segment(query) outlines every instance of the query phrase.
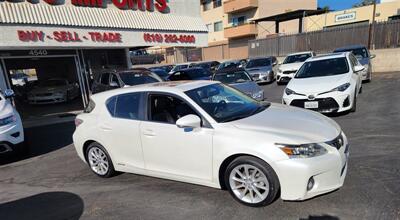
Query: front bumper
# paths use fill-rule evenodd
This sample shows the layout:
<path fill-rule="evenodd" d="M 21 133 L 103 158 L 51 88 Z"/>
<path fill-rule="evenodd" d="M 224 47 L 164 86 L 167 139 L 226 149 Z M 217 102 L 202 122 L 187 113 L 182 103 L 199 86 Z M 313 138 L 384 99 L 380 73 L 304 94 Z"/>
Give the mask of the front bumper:
<path fill-rule="evenodd" d="M 12 124 L 1 127 L 0 128 L 0 154 L 3 154 L 9 152 L 15 151 L 23 144 L 24 140 L 24 133 L 22 125 L 17 122 L 17 123 Z"/>
<path fill-rule="evenodd" d="M 318 102 L 318 108 L 308 108 L 309 110 L 313 110 L 322 113 L 329 113 L 342 112 L 347 111 L 351 109 L 353 104 L 353 97 L 350 91 L 344 92 L 334 92 L 322 95 L 317 96 L 315 99 L 311 100 L 305 96 L 299 95 L 286 95 L 285 93 L 282 100 L 283 104 L 289 105 L 302 108 L 305 108 L 305 102 Z"/>
<path fill-rule="evenodd" d="M 255 74 L 251 74 L 252 79 L 258 83 L 266 83 L 273 82 L 275 79 L 274 74 L 275 73 L 271 72 L 267 74 L 257 74 L 259 73 Z"/>
<path fill-rule="evenodd" d="M 295 200 L 299 201 L 307 199 L 336 190 L 343 186 L 345 178 L 347 174 L 349 153 L 349 145 L 346 137 L 344 136 L 344 144 L 340 149 L 327 145 L 328 153 L 319 157 L 303 159 L 290 159 L 278 162 L 276 164 L 278 171 L 277 172 L 281 187 L 281 198 L 284 200 Z M 314 180 L 314 186 L 308 190 L 307 185 L 312 177 Z"/>
<path fill-rule="evenodd" d="M 30 95 L 28 98 L 28 102 L 31 104 L 49 104 L 62 103 L 67 101 L 67 99 L 66 95 Z"/>
<path fill-rule="evenodd" d="M 292 79 L 294 78 L 295 73 L 287 74 L 279 73 L 277 74 L 277 78 L 276 80 L 280 83 L 287 83 Z"/>

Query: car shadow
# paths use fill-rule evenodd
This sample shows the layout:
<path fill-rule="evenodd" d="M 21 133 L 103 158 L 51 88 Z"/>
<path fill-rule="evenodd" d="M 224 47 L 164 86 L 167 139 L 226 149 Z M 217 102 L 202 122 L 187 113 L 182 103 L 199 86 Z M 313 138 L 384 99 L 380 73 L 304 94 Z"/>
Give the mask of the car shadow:
<path fill-rule="evenodd" d="M 69 219 L 73 220 L 78 219 L 82 216 L 84 209 L 84 203 L 82 199 L 77 195 L 72 193 L 66 192 L 48 192 L 35 195 L 17 200 L 0 204 L 0 212 L 2 220 L 14 220 L 37 219 L 46 220 Z"/>
<path fill-rule="evenodd" d="M 322 215 L 320 216 L 310 216 L 307 218 L 301 218 L 298 220 L 339 220 L 341 219 L 335 216 L 327 215 Z"/>
<path fill-rule="evenodd" d="M 75 125 L 73 121 L 62 123 L 35 127 L 24 129 L 25 135 L 26 152 L 20 153 L 17 154 L 13 152 L 5 154 L 0 154 L 0 165 L 8 164 L 24 160 L 46 154 L 58 150 L 67 146 L 73 143 L 72 139 L 72 135 L 75 129 Z"/>

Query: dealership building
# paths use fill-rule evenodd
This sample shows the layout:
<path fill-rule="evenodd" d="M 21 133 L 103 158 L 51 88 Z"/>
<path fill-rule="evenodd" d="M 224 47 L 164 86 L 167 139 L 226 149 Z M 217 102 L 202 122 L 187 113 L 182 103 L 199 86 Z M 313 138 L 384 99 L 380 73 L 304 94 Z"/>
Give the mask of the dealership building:
<path fill-rule="evenodd" d="M 18 110 L 22 115 L 24 119 L 41 117 L 61 113 L 81 110 L 87 105 L 91 92 L 90 86 L 93 75 L 107 68 L 131 68 L 130 51 L 139 48 L 155 46 L 170 47 L 202 47 L 208 44 L 208 31 L 200 15 L 200 6 L 197 0 L 174 1 L 160 0 L 26 0 L 0 0 L 0 87 L 2 91 L 6 89 L 13 89 L 16 93 L 15 103 Z M 49 79 L 64 79 L 79 88 L 80 93 L 79 97 L 67 103 L 59 104 L 32 105 L 26 102 L 32 88 Z"/>

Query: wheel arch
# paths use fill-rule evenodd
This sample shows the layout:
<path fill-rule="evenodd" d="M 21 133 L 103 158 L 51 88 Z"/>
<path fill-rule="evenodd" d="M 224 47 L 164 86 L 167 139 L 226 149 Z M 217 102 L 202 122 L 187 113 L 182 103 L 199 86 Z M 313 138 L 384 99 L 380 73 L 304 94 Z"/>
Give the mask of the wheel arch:
<path fill-rule="evenodd" d="M 253 157 L 263 161 L 269 165 L 274 171 L 276 173 L 273 166 L 268 162 L 266 160 L 252 154 L 246 153 L 238 153 L 231 155 L 224 160 L 219 167 L 218 172 L 218 178 L 220 187 L 222 190 L 226 190 L 227 189 L 226 186 L 224 175 L 227 168 L 232 161 L 239 157 L 246 156 Z M 278 179 L 279 185 L 280 185 L 279 175 L 276 175 Z"/>
<path fill-rule="evenodd" d="M 88 163 L 88 160 L 86 152 L 87 150 L 90 145 L 91 144 L 97 141 L 92 140 L 88 140 L 83 144 L 82 151 L 83 155 L 86 162 Z"/>

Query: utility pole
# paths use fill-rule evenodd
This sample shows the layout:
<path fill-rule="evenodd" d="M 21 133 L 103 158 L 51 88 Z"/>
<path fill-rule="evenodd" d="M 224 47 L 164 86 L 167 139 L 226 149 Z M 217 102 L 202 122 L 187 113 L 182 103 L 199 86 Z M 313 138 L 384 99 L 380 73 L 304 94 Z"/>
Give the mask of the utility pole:
<path fill-rule="evenodd" d="M 373 11 L 372 22 L 369 27 L 368 45 L 368 49 L 374 49 L 372 48 L 371 48 L 374 36 L 375 25 L 376 11 L 376 0 L 374 0 L 373 5 Z"/>

